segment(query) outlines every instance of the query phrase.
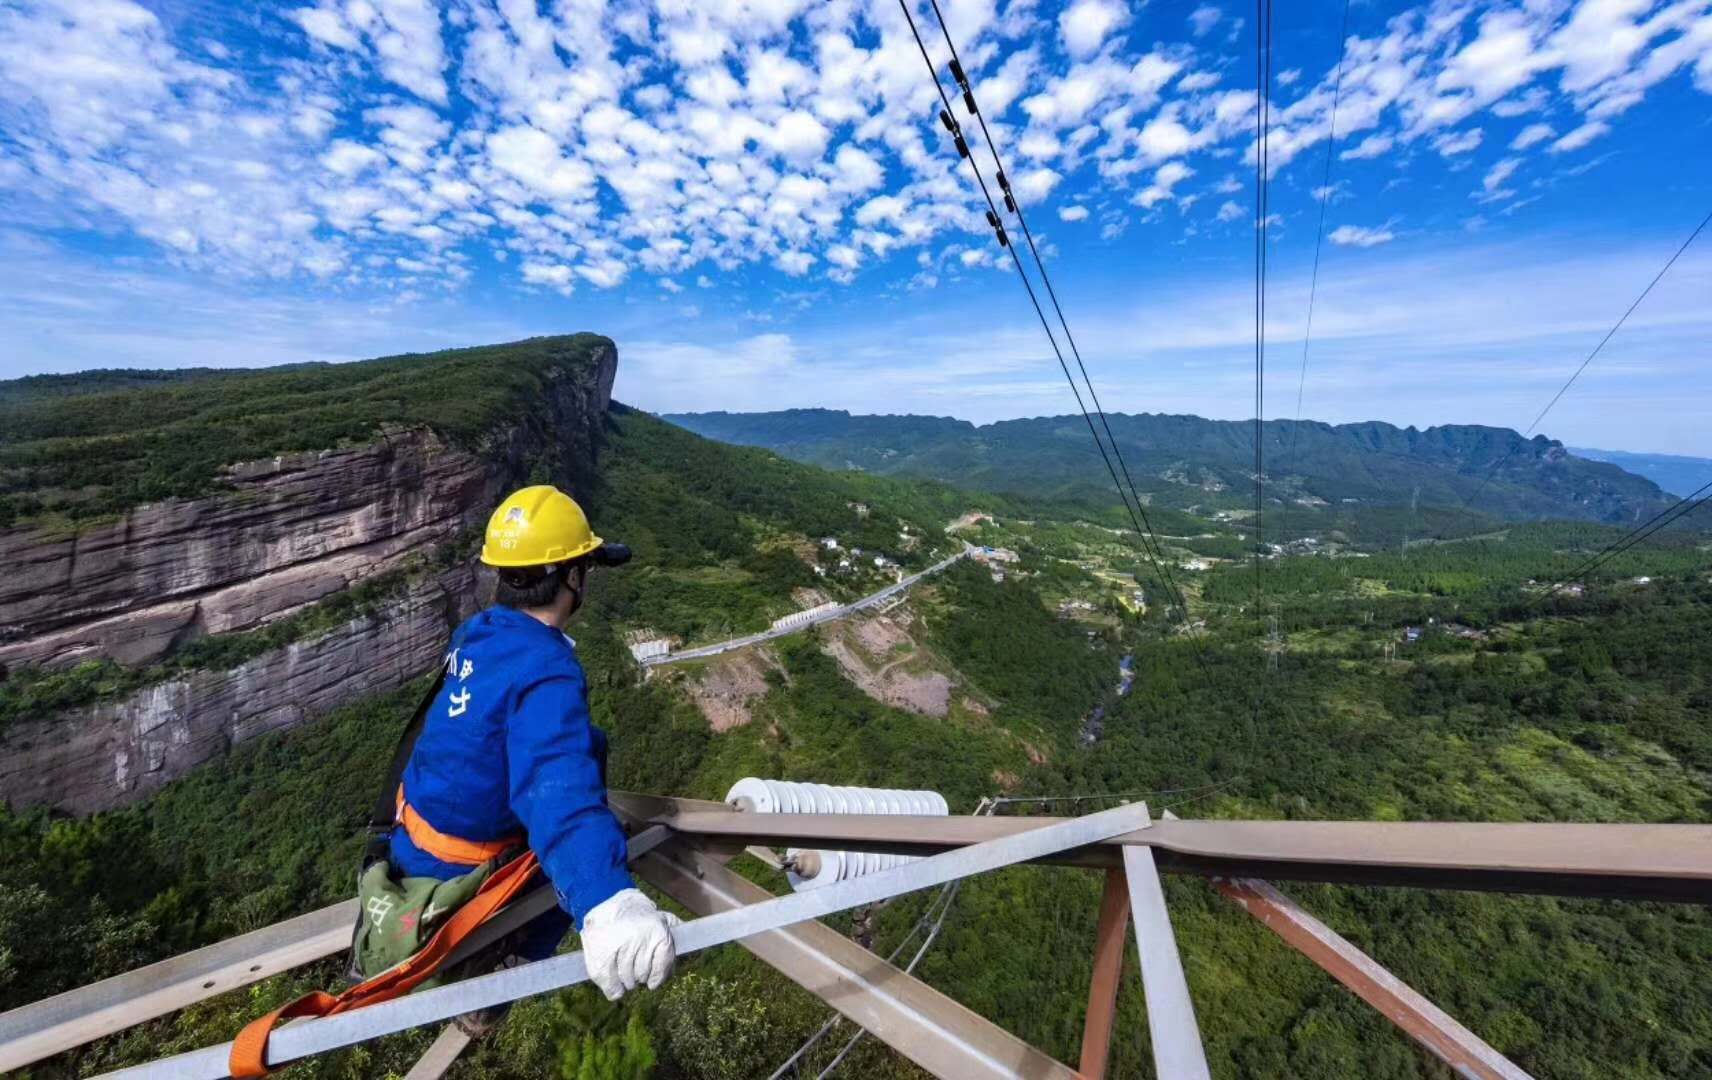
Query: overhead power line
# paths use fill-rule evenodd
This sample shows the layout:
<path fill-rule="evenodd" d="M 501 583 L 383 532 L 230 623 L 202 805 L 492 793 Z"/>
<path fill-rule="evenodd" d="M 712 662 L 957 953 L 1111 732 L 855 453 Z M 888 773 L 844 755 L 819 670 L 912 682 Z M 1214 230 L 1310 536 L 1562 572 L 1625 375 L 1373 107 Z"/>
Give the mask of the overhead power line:
<path fill-rule="evenodd" d="M 937 0 L 929 0 L 950 55 L 950 71 L 962 94 L 967 111 L 976 118 L 991 158 L 1007 210 L 1016 216 L 1036 268 L 1110 446 L 1141 523 L 1145 527 L 1144 544 L 1151 542 L 1151 556 L 1169 583 L 1168 597 L 1174 600 L 1188 618 L 1182 592 L 1171 572 L 1142 500 L 1082 357 L 1028 223 L 1020 201 L 1016 199 L 1008 181 L 996 143 L 975 98 L 971 83 L 948 29 L 948 24 Z"/>
<path fill-rule="evenodd" d="M 1254 614 L 1261 645 L 1258 655 L 1263 670 L 1256 682 L 1250 735 L 1257 738 L 1267 691 L 1267 678 L 1276 655 L 1276 643 L 1269 636 L 1264 612 L 1265 388 L 1265 367 L 1270 159 L 1270 113 L 1273 58 L 1273 12 L 1271 0 L 1256 0 L 1256 195 L 1255 228 L 1254 489 Z"/>
<path fill-rule="evenodd" d="M 1698 489 L 1628 532 L 1572 571 L 1539 598 L 1542 602 L 1575 580 L 1591 573 L 1664 528 L 1685 517 L 1712 499 L 1712 480 Z"/>
<path fill-rule="evenodd" d="M 1306 375 L 1308 364 L 1318 279 L 1328 206 L 1332 191 L 1330 181 L 1336 146 L 1336 121 L 1341 98 L 1341 86 L 1346 59 L 1350 8 L 1350 0 L 1345 0 L 1339 32 L 1339 54 L 1335 77 L 1320 195 L 1317 226 L 1295 412 L 1291 430 L 1291 440 L 1285 459 L 1293 465 L 1295 461 L 1303 408 Z"/>
<path fill-rule="evenodd" d="M 1669 271 L 1712 221 L 1710 210 L 1650 281 L 1541 410 L 1523 434 L 1524 441 L 1531 437 L 1548 414 L 1563 397 Z M 1498 472 L 1516 453 L 1518 446 L 1513 446 L 1489 469 L 1476 492 L 1462 503 L 1466 509 L 1472 509 Z"/>
<path fill-rule="evenodd" d="M 1524 437 L 1531 436 L 1546 416 L 1598 355 L 1676 262 L 1712 220 L 1712 212 L 1710 210 L 1689 236 L 1672 255 L 1616 322 L 1540 412 L 1524 433 Z"/>
<path fill-rule="evenodd" d="M 1264 595 L 1262 550 L 1264 542 L 1264 451 L 1265 321 L 1269 206 L 1269 157 L 1270 91 L 1272 71 L 1272 9 L 1270 0 L 1256 0 L 1257 57 L 1255 253 L 1254 460 L 1254 506 L 1255 542 L 1253 554 L 1256 619 L 1261 617 Z"/>
<path fill-rule="evenodd" d="M 1162 550 L 1137 496 L 1132 503 L 1133 485 L 1126 490 L 1118 468 L 1101 437 L 1028 274 L 1004 227 L 999 208 L 953 113 L 952 102 L 947 95 L 920 33 L 908 0 L 898 1 L 943 107 L 940 113 L 941 121 L 951 135 L 959 156 L 968 161 L 987 206 L 987 219 L 1000 246 L 1008 252 L 1056 358 L 1128 516 L 1141 542 L 1144 554 L 1154 570 L 1161 587 L 1188 618 L 1187 602 L 1162 559 Z M 996 177 L 1006 209 L 1015 212 L 1022 224 L 1020 209 L 1001 166 Z M 961 63 L 952 58 L 956 66 L 952 76 L 964 93 L 965 105 L 973 107 L 976 103 L 962 71 Z M 1028 242 L 1045 286 L 1048 276 L 1029 235 Z M 996 162 L 998 158 L 983 118 L 981 127 Z M 1062 322 L 1062 311 L 1054 298 L 1053 302 Z M 975 116 L 982 117 L 977 109 L 971 108 Z M 1197 655 L 1204 668 L 1205 659 Z M 941 29 L 945 32 L 942 16 Z"/>

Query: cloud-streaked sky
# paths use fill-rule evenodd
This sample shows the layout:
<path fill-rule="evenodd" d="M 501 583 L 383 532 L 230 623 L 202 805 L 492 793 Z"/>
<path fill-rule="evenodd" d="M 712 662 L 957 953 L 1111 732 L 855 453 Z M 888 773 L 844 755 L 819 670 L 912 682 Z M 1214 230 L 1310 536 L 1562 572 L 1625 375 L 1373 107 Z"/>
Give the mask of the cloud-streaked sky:
<path fill-rule="evenodd" d="M 249 365 L 365 356 L 589 328 L 619 340 L 621 398 L 652 410 L 810 406 L 992 418 L 1068 411 L 1074 404 L 937 113 L 938 100 L 896 0 L 451 0 L 306 0 L 275 6 L 175 0 L 0 0 L 0 376 L 101 366 Z M 1712 206 L 1712 0 L 1355 1 L 1340 43 L 1341 2 L 1278 5 L 1272 97 L 1267 415 L 1293 416 L 1328 147 L 1330 188 L 1302 410 L 1317 419 L 1495 423 L 1523 429 Z M 1256 33 L 1246 5 L 1105 0 L 941 0 L 952 31 L 1107 409 L 1246 417 L 1252 409 Z M 1541 427 L 1572 444 L 1712 455 L 1712 229 L 1707 230 Z M 916 7 L 936 62 L 946 57 L 930 10 Z"/>

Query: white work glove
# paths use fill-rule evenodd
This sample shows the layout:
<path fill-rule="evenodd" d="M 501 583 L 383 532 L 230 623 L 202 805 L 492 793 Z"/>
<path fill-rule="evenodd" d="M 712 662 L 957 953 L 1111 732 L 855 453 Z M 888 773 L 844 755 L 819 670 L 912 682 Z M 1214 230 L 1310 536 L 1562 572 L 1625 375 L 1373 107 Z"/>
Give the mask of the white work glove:
<path fill-rule="evenodd" d="M 625 993 L 645 983 L 649 989 L 657 989 L 672 973 L 676 957 L 670 930 L 681 922 L 675 915 L 660 911 L 651 899 L 633 887 L 619 892 L 590 910 L 584 917 L 581 938 L 589 977 L 609 1001 L 616 1001 Z"/>

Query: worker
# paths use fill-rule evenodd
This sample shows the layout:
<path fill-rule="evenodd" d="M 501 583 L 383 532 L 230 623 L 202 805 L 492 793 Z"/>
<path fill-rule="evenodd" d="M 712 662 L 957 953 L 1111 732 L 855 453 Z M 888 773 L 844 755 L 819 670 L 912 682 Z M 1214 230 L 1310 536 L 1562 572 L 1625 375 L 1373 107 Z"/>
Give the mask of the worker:
<path fill-rule="evenodd" d="M 488 522 L 480 560 L 497 571 L 496 603 L 465 621 L 451 639 L 444 676 L 401 777 L 390 844 L 391 874 L 407 878 L 455 879 L 527 843 L 556 892 L 561 907 L 533 923 L 513 958 L 533 961 L 551 955 L 573 922 L 580 932 L 590 978 L 610 1001 L 642 984 L 657 989 L 673 970 L 675 953 L 670 931 L 678 922 L 634 886 L 626 867 L 626 839 L 606 800 L 606 735 L 590 721 L 586 680 L 573 641 L 561 628 L 584 602 L 591 565 L 618 566 L 629 559 L 629 549 L 596 537 L 580 505 L 554 486 L 523 487 L 500 504 Z M 471 1034 L 483 1033 L 498 1017 L 486 1009 L 461 1021 Z"/>

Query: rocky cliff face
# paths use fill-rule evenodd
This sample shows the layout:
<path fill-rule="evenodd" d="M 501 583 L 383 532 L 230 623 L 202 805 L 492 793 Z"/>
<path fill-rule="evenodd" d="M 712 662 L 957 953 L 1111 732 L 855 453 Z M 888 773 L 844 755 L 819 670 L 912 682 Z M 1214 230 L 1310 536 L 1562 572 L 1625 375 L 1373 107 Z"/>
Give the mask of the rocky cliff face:
<path fill-rule="evenodd" d="M 141 797 L 249 737 L 294 725 L 369 694 L 391 690 L 431 669 L 442 654 L 448 629 L 473 609 L 474 574 L 466 567 L 416 583 L 383 610 L 351 621 L 317 638 L 288 645 L 229 670 L 200 672 L 154 685 L 115 702 L 13 724 L 0 747 L 0 791 L 14 807 L 43 804 L 74 813 L 111 809 Z"/>
<path fill-rule="evenodd" d="M 580 490 L 592 469 L 616 367 L 616 351 L 606 348 L 588 365 L 554 374 L 544 400 L 520 403 L 516 422 L 496 430 L 478 450 L 454 449 L 424 428 L 386 431 L 370 443 L 235 465 L 226 472 L 229 489 L 211 497 L 149 504 L 73 536 L 15 528 L 0 535 L 0 664 L 63 667 L 96 657 L 145 666 L 200 636 L 257 628 L 435 548 L 481 522 L 504 491 L 545 470 L 558 482 Z M 476 606 L 476 576 L 466 567 L 417 582 L 382 610 L 222 672 L 201 672 L 150 687 L 122 700 L 12 724 L 0 737 L 0 801 L 86 811 L 126 803 L 251 735 L 292 724 L 366 693 L 391 689 L 430 668 L 450 628 Z"/>
<path fill-rule="evenodd" d="M 252 628 L 314 602 L 454 536 L 503 478 L 474 454 L 449 449 L 428 431 L 405 431 L 364 446 L 248 463 L 229 469 L 231 494 L 145 505 L 106 525 L 59 538 L 18 530 L 0 536 L 0 563 L 10 570 L 0 582 L 0 663 L 60 667 L 103 656 L 131 666 L 152 663 L 194 637 Z"/>

